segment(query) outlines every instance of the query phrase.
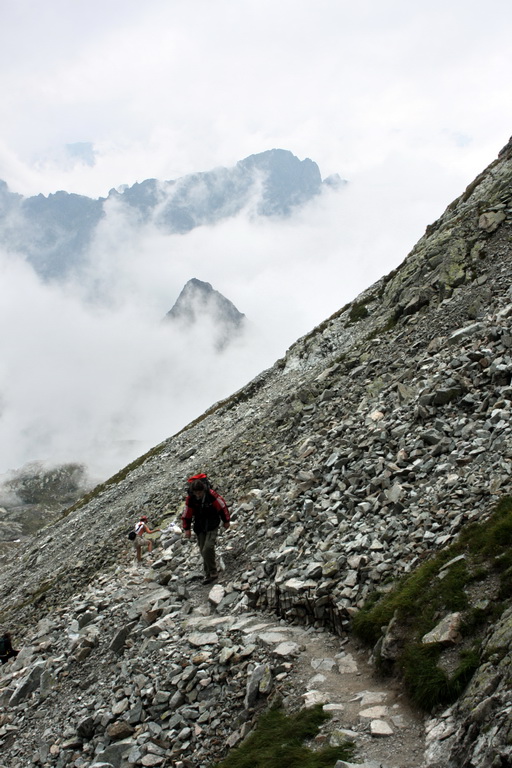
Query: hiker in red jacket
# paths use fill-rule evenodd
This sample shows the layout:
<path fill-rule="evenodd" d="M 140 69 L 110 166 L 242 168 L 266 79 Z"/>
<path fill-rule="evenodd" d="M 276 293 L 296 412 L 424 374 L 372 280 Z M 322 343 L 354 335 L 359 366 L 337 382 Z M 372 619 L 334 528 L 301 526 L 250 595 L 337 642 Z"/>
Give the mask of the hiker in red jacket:
<path fill-rule="evenodd" d="M 207 584 L 215 581 L 218 576 L 215 554 L 215 544 L 220 523 L 222 520 L 224 529 L 230 528 L 230 514 L 225 501 L 217 492 L 210 488 L 207 480 L 205 476 L 192 479 L 185 502 L 185 507 L 181 519 L 184 532 L 186 537 L 190 538 L 192 526 L 196 535 L 203 562 L 205 576 L 202 583 Z"/>

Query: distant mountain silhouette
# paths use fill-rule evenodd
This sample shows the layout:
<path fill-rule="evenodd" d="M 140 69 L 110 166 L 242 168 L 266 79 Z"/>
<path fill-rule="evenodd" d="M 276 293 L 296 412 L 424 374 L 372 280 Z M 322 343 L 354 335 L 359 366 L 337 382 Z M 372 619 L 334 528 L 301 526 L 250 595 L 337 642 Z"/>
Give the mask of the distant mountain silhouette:
<path fill-rule="evenodd" d="M 242 330 L 245 319 L 245 315 L 238 310 L 233 303 L 213 288 L 211 284 L 192 277 L 185 285 L 172 308 L 165 316 L 165 321 L 179 324 L 184 329 L 189 330 L 195 325 L 201 322 L 208 323 L 214 342 L 214 346 L 220 351 Z"/>
<path fill-rule="evenodd" d="M 247 209 L 257 216 L 289 216 L 297 206 L 305 204 L 319 194 L 323 188 L 344 184 L 338 177 L 330 177 L 323 182 L 317 164 L 308 159 L 301 161 L 290 152 L 282 149 L 274 149 L 245 158 L 231 168 L 218 168 L 208 172 L 188 175 L 177 180 L 165 181 L 150 179 L 119 190 L 111 190 L 107 198 L 94 199 L 61 191 L 45 196 L 41 194 L 27 198 L 10 192 L 5 182 L 0 181 L 0 245 L 24 256 L 42 278 L 47 280 L 64 278 L 74 273 L 85 263 L 87 251 L 99 223 L 107 214 L 109 206 L 115 201 L 133 224 L 140 226 L 151 224 L 166 234 L 184 234 L 198 226 L 215 223 Z"/>

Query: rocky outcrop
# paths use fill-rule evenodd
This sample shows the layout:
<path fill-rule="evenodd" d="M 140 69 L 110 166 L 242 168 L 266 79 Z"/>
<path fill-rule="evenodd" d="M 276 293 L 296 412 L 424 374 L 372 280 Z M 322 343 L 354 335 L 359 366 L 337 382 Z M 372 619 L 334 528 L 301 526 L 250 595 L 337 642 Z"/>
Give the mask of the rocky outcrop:
<path fill-rule="evenodd" d="M 512 755 L 512 748 L 510 743 L 511 711 L 510 693 L 512 684 L 511 666 L 512 610 L 510 607 L 486 638 L 482 651 L 483 662 L 457 704 L 434 717 L 427 723 L 426 744 L 426 757 L 429 768 L 468 766 L 486 766 L 507 765 Z"/>
<path fill-rule="evenodd" d="M 46 466 L 40 462 L 32 462 L 15 471 L 5 474 L 0 485 L 0 562 L 4 550 L 8 551 L 14 541 L 33 535 L 38 530 L 61 516 L 62 510 L 79 499 L 85 492 L 93 487 L 93 483 L 88 479 L 85 467 L 77 463 L 54 466 Z"/>
<path fill-rule="evenodd" d="M 470 522 L 486 520 L 501 497 L 510 493 L 512 465 L 512 264 L 510 260 L 512 144 L 499 157 L 427 232 L 402 265 L 297 343 L 272 368 L 90 494 L 38 540 L 21 549 L 1 578 L 6 594 L 2 619 L 33 647 L 33 634 L 47 614 L 63 617 L 63 631 L 73 603 L 82 604 L 88 585 L 106 584 L 104 611 L 117 615 L 114 572 L 126 546 L 125 530 L 142 509 L 155 521 L 179 511 L 186 476 L 207 470 L 233 509 L 233 525 L 221 548 L 228 593 L 211 598 L 224 607 L 205 623 L 190 606 L 184 585 L 197 566 L 180 553 L 157 576 L 163 595 L 144 608 L 127 598 L 133 608 L 119 616 L 108 639 L 109 653 L 119 653 L 118 669 L 124 676 L 117 690 L 119 707 L 138 708 L 132 728 L 147 723 L 140 740 L 165 750 L 150 724 L 159 712 L 171 710 L 163 737 L 179 740 L 183 765 L 200 765 L 205 759 L 192 735 L 205 732 L 200 692 L 209 697 L 222 740 L 251 727 L 249 718 L 236 719 L 249 708 L 256 689 L 270 690 L 278 681 L 286 691 L 285 669 L 256 654 L 240 689 L 236 672 L 223 678 L 219 659 L 243 653 L 242 635 L 225 636 L 227 624 L 275 609 L 278 593 L 282 618 L 293 626 L 332 627 L 342 642 L 350 634 L 352 618 L 375 590 L 384 590 L 455 540 Z M 428 723 L 425 766 L 448 765 L 452 767 L 506 765 L 510 758 L 508 728 L 510 644 L 510 614 L 505 611 L 483 640 L 482 665 L 458 703 Z M 80 627 L 77 618 L 72 658 L 94 658 L 105 645 L 92 619 Z M 126 729 L 97 736 L 103 762 L 121 762 L 133 735 Z M 154 662 L 171 654 L 179 668 L 155 688 L 140 639 L 156 642 Z M 92 693 L 86 706 L 76 705 L 87 733 L 98 727 Z M 35 719 L 40 706 L 35 690 L 16 700 Z M 20 768 L 29 750 L 19 734 L 11 739 Z M 142 750 L 132 752 L 127 765 L 160 764 Z M 60 764 L 84 768 L 94 764 L 89 751 Z M 216 639 L 222 648 L 213 663 L 201 655 Z M 86 682 L 68 667 L 64 679 L 76 682 L 77 695 Z M 174 710 L 193 705 L 195 714 L 173 720 Z M 48 753 L 40 763 L 54 766 L 60 757 Z M 108 707 L 101 729 L 115 722 Z M 65 732 L 65 738 L 76 739 L 75 722 Z M 215 749 L 208 732 L 204 738 L 212 755 Z M 139 664 L 142 676 L 137 684 L 132 674 Z M 84 603 L 85 617 L 99 611 Z M 198 656 L 183 679 L 192 652 Z M 59 685 L 50 694 L 58 708 Z M 55 657 L 70 657 L 59 645 Z M 101 687 L 105 670 L 95 676 Z M 197 689 L 193 702 L 185 695 Z M 98 533 L 91 537 L 91 520 Z"/>

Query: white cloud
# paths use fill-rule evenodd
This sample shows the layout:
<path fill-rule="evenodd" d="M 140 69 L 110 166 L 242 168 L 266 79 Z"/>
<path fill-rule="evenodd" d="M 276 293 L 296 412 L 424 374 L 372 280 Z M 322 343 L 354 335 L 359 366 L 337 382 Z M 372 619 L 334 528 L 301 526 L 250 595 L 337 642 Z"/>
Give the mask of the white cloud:
<path fill-rule="evenodd" d="M 490 0 L 486 7 L 466 0 L 418 2 L 369 0 L 356 4 L 335 0 L 284 0 L 278 4 L 264 0 L 175 1 L 150 0 L 146 3 L 90 0 L 71 4 L 53 0 L 22 13 L 12 0 L 7 4 L 0 36 L 4 119 L 0 136 L 21 163 L 35 171 L 31 182 L 11 169 L 7 180 L 16 191 L 35 193 L 64 188 L 97 196 L 116 186 L 150 177 L 175 178 L 186 173 L 234 163 L 248 154 L 280 146 L 317 161 L 325 175 L 336 171 L 352 176 L 393 154 L 417 152 L 450 164 L 452 154 L 461 157 L 462 173 L 474 174 L 472 142 L 486 162 L 508 139 L 512 114 L 508 83 L 512 56 L 508 39 L 512 8 L 506 0 Z M 43 159 L 62 144 L 93 141 L 97 152 L 96 168 L 77 167 L 67 172 Z M 456 135 L 469 136 L 468 147 L 459 147 Z"/>

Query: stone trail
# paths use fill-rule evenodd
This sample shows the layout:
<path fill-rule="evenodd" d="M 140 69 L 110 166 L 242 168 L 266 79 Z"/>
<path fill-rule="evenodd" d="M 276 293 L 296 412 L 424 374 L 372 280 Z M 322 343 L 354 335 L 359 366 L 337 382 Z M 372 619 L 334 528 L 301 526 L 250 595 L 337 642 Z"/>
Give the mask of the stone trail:
<path fill-rule="evenodd" d="M 321 728 L 316 744 L 353 741 L 363 766 L 381 765 L 387 768 L 417 768 L 423 747 L 423 723 L 400 696 L 392 680 L 378 680 L 363 651 L 353 642 L 316 629 L 290 625 L 275 617 L 228 604 L 229 584 L 219 583 L 210 588 L 191 580 L 186 587 L 176 584 L 163 586 L 154 580 L 158 570 L 147 566 L 118 566 L 115 578 L 107 575 L 66 608 L 41 620 L 34 635 L 15 660 L 0 670 L 0 768 L 27 768 L 31 766 L 83 768 L 146 766 L 205 767 L 223 754 L 224 745 L 237 746 L 251 729 L 263 704 L 275 695 L 281 697 L 288 711 L 321 703 L 332 716 Z"/>

